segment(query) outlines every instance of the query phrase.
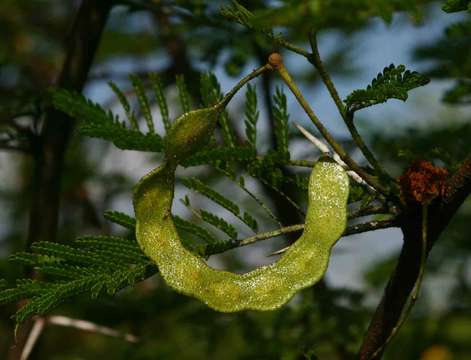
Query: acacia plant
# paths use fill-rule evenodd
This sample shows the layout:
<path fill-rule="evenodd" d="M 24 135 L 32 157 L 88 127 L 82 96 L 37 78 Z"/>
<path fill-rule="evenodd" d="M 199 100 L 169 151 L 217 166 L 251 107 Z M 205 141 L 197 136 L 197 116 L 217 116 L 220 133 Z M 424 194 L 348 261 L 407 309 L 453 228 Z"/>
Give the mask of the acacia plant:
<path fill-rule="evenodd" d="M 190 193 L 179 200 L 194 216 L 190 219 L 168 212 L 185 248 L 197 257 L 204 258 L 257 242 L 302 232 L 311 215 L 305 213 L 310 170 L 327 158 L 346 170 L 349 176 L 348 221 L 342 236 L 395 227 L 403 232 L 403 246 L 382 298 L 362 336 L 358 331 L 353 342 L 358 343 L 357 356 L 362 359 L 380 358 L 390 341 L 401 328 L 419 295 L 426 261 L 429 253 L 471 190 L 471 156 L 459 160 L 452 169 L 437 166 L 418 156 L 398 178 L 389 173 L 358 131 L 355 123 L 356 115 L 363 109 L 395 99 L 406 101 L 409 92 L 428 83 L 428 77 L 401 65 L 389 64 L 367 85 L 342 98 L 322 61 L 317 42 L 316 27 L 311 28 L 306 39 L 310 49 L 299 47 L 271 28 L 263 16 L 257 17 L 236 1 L 220 10 L 226 21 L 238 23 L 271 45 L 273 52 L 265 54 L 267 63 L 243 79 L 226 95 L 212 73 L 201 73 L 199 89 L 191 89 L 181 74 L 176 79 L 180 109 L 179 116 L 171 117 L 170 103 L 162 81 L 162 74 L 129 75 L 133 95 L 126 94 L 113 82 L 108 83 L 123 107 L 124 119 L 68 88 L 67 84 L 49 91 L 50 112 L 75 119 L 81 134 L 110 142 L 119 149 L 159 154 L 152 159 L 165 159 L 165 166 L 179 166 L 176 174 L 177 184 L 185 186 Z M 105 219 L 121 227 L 117 234 L 81 235 L 71 243 L 59 243 L 42 238 L 32 243 L 28 251 L 14 253 L 10 260 L 35 270 L 31 277 L 18 279 L 15 286 L 0 291 L 0 303 L 11 303 L 26 300 L 12 318 L 19 327 L 31 317 L 48 314 L 60 304 L 80 295 L 87 295 L 92 299 L 115 294 L 158 273 L 160 267 L 147 254 L 161 251 L 157 248 L 144 252 L 136 239 L 136 225 L 148 212 L 137 217 L 110 209 L 104 213 Z M 298 86 L 278 52 L 294 54 L 315 68 L 349 132 L 351 139 L 341 141 L 332 135 Z M 260 115 L 257 86 L 246 85 L 243 115 L 232 118 L 225 108 L 232 95 L 252 79 L 266 73 L 283 81 L 286 86 L 277 88 L 271 100 L 275 143 L 269 150 L 260 148 L 258 122 Z M 273 196 L 280 197 L 297 212 L 302 222 L 286 225 L 277 212 L 247 179 L 254 179 Z M 180 168 L 202 169 L 227 182 L 227 191 L 219 191 L 201 178 L 180 174 Z M 295 126 L 306 138 L 311 150 L 305 159 L 296 158 L 289 149 Z M 310 122 L 310 128 L 291 122 L 285 90 L 292 94 Z M 463 79 L 447 96 L 458 101 L 469 101 L 469 84 Z M 257 206 L 255 215 L 254 208 L 246 209 L 227 195 L 234 189 L 240 190 Z M 466 10 L 469 2 L 448 0 L 443 8 L 448 12 Z M 190 200 L 193 193 L 199 193 L 213 203 L 210 208 L 199 208 Z M 234 294 L 228 291 L 226 303 L 215 307 L 221 309 L 240 310 Z M 204 297 L 190 279 L 187 285 L 179 285 L 181 291 Z M 315 343 L 299 351 L 307 358 L 313 358 L 317 348 Z M 183 135 L 184 119 L 195 117 L 194 125 Z M 204 142 L 196 135 L 205 122 L 212 123 L 204 131 Z M 353 147 L 363 155 L 362 163 L 352 158 Z M 191 261 L 182 258 L 178 267 L 183 273 Z M 160 209 L 165 198 L 153 197 L 153 205 Z M 216 205 L 234 216 L 230 218 L 214 210 Z M 243 227 L 253 233 L 248 238 L 240 234 Z M 211 287 L 215 278 L 208 278 L 205 286 Z M 311 226 L 324 227 L 320 218 Z M 140 187 L 136 190 L 144 197 L 147 190 Z M 153 113 L 153 105 L 158 106 L 160 117 Z M 257 297 L 270 297 L 261 289 Z M 167 262 L 163 264 L 171 269 L 178 265 Z M 243 121 L 244 136 L 238 134 Z M 261 224 L 270 224 L 263 232 Z M 290 252 L 288 247 L 276 253 Z M 139 107 L 131 106 L 135 98 Z M 338 229 L 330 226 L 328 232 Z M 164 230 L 160 236 L 169 236 Z"/>

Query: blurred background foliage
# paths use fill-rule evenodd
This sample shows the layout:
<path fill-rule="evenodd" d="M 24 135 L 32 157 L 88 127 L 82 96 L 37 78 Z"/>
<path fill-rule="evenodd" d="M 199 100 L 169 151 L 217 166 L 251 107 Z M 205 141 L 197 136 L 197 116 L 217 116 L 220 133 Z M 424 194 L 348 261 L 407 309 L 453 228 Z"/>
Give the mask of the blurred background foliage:
<path fill-rule="evenodd" d="M 105 356 L 110 359 L 299 359 L 307 358 L 348 359 L 357 350 L 375 305 L 395 263 L 397 252 L 392 250 L 364 269 L 362 282 L 353 286 L 334 286 L 328 280 L 296 297 L 293 302 L 277 311 L 265 313 L 218 314 L 196 301 L 172 292 L 156 275 L 113 298 L 90 301 L 79 299 L 62 305 L 55 313 L 83 319 L 135 334 L 140 340 L 138 344 L 130 344 L 122 340 L 51 325 L 46 328 L 33 355 L 35 359 L 97 359 Z M 453 170 L 471 149 L 471 22 L 469 13 L 463 12 L 451 22 L 440 10 L 441 3 L 422 0 L 256 1 L 240 2 L 255 14 L 252 25 L 256 28 L 273 28 L 291 42 L 306 48 L 307 32 L 314 26 L 323 38 L 333 36 L 337 39 L 324 59 L 333 76 L 353 88 L 361 87 L 387 64 L 378 63 L 374 69 L 362 67 L 362 59 L 352 62 L 354 38 L 360 33 L 364 48 L 381 21 L 391 27 L 406 26 L 427 27 L 436 22 L 444 24 L 441 38 L 418 39 L 411 55 L 438 87 L 432 88 L 446 104 L 438 115 L 427 108 L 436 109 L 437 96 L 412 99 L 415 120 L 389 131 L 384 124 L 398 116 L 392 107 L 377 120 L 374 111 L 365 114 L 365 122 L 376 121 L 362 129 L 382 163 L 397 177 L 413 159 L 424 158 Z M 191 94 L 197 94 L 200 72 L 213 70 L 226 90 L 243 71 L 265 62 L 267 53 L 280 49 L 264 36 L 220 16 L 220 6 L 225 2 L 124 0 L 116 2 L 106 25 L 94 63 L 85 87 L 85 95 L 116 111 L 116 99 L 105 85 L 109 79 L 132 92 L 127 76 L 131 72 L 141 77 L 152 71 L 160 73 L 168 94 L 175 94 L 175 75 L 184 74 Z M 3 0 L 0 5 L 0 210 L 0 276 L 12 283 L 24 270 L 8 262 L 11 253 L 25 248 L 32 185 L 30 181 L 35 152 L 35 137 L 41 127 L 45 94 L 60 72 L 69 28 L 80 1 L 29 0 L 25 1 Z M 471 204 L 468 200 L 433 250 L 427 268 L 425 291 L 410 319 L 388 349 L 385 359 L 468 359 L 471 355 L 470 222 Z M 137 171 L 142 174 L 158 160 L 155 156 L 143 160 L 140 154 L 127 155 L 102 142 L 81 137 L 76 133 L 67 151 L 62 188 L 62 201 L 58 240 L 65 243 L 83 233 L 118 233 L 101 216 L 104 210 L 114 208 L 130 210 L 130 193 Z M 274 92 L 274 79 L 267 75 L 257 87 L 261 96 L 261 142 L 274 142 L 269 95 Z M 286 59 L 306 89 L 318 88 L 319 79 L 312 67 L 303 66 L 304 59 L 290 56 Z M 12 343 L 13 323 L 9 318 L 15 307 L 0 307 L 0 354 L 7 354 Z M 250 265 L 244 254 L 218 256 L 218 262 L 231 269 L 244 270 Z M 448 1 L 449 6 L 465 11 L 468 1 Z M 241 116 L 236 107 L 231 113 L 232 122 L 238 123 Z M 376 243 L 399 234 L 377 235 Z M 283 217 L 283 205 L 274 200 L 274 206 Z M 209 181 L 217 181 L 217 174 L 204 173 Z M 303 155 L 310 151 L 299 145 L 296 150 Z M 365 81 L 360 75 L 365 73 L 370 77 Z"/>

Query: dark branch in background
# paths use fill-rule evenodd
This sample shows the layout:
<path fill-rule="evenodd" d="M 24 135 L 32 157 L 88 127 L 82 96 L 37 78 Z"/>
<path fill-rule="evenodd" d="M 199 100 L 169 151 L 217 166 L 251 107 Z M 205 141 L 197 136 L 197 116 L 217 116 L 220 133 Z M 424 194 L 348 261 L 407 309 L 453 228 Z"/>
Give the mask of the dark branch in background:
<path fill-rule="evenodd" d="M 64 158 L 75 123 L 73 119 L 49 106 L 45 111 L 42 131 L 37 140 L 33 145 L 34 164 L 31 193 L 30 219 L 27 243 L 28 248 L 34 241 L 55 241 L 56 237 L 59 214 L 60 198 L 60 187 L 64 162 Z M 56 85 L 60 87 L 80 92 L 84 85 L 94 58 L 107 18 L 112 6 L 112 1 L 105 1 L 83 0 L 66 41 L 67 46 L 64 63 Z M 29 321 L 18 333 L 16 346 L 10 351 L 9 359 L 20 359 L 22 349 L 31 325 Z"/>
<path fill-rule="evenodd" d="M 35 165 L 32 183 L 32 202 L 31 206 L 28 245 L 36 241 L 46 240 L 55 241 L 57 229 L 60 200 L 60 186 L 65 153 L 73 130 L 75 126 L 75 121 L 63 113 L 49 106 L 45 111 L 43 128 L 38 143 L 34 152 L 35 156 Z M 99 2 L 91 0 L 84 0 L 79 9 L 74 23 L 67 39 L 67 46 L 64 64 L 56 85 L 62 88 L 74 90 L 80 92 L 84 85 L 94 58 L 111 5 L 111 1 Z"/>
<path fill-rule="evenodd" d="M 374 358 L 373 356 L 383 345 L 395 327 L 409 298 L 411 292 L 417 280 L 419 274 L 421 249 L 421 214 L 420 207 L 412 208 L 408 207 L 399 220 L 401 228 L 404 234 L 404 244 L 395 269 L 387 285 L 382 299 L 375 312 L 363 341 L 358 357 L 363 360 L 377 358 L 382 357 L 382 350 Z M 435 242 L 443 231 L 448 225 L 452 218 L 471 192 L 471 153 L 457 171 L 452 175 L 447 184 L 448 190 L 443 199 L 436 200 L 428 208 L 427 253 L 429 253 Z"/>

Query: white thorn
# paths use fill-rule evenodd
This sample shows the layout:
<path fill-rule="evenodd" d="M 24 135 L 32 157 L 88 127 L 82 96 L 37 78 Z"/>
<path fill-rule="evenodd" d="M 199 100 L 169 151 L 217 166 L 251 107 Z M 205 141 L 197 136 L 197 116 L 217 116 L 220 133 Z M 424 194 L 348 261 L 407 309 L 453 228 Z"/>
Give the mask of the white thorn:
<path fill-rule="evenodd" d="M 376 190 L 366 183 L 358 174 L 351 170 L 350 171 L 347 165 L 334 150 L 331 151 L 327 145 L 321 140 L 307 130 L 299 124 L 295 122 L 293 122 L 296 128 L 317 148 L 325 155 L 331 155 L 336 162 L 347 170 L 347 174 L 355 181 L 360 184 L 368 186 L 371 190 L 375 191 Z M 272 254 L 276 256 L 276 253 Z"/>
<path fill-rule="evenodd" d="M 298 123 L 294 122 L 295 127 L 316 147 L 324 154 L 330 154 L 330 150 L 326 144 L 312 134 Z"/>

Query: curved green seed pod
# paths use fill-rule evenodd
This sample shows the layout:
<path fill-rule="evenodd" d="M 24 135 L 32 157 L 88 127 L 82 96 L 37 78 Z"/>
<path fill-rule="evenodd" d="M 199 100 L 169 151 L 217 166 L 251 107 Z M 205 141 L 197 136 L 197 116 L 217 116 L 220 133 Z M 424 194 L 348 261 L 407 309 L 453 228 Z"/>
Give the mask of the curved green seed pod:
<path fill-rule="evenodd" d="M 136 186 L 133 199 L 136 216 L 136 237 L 142 249 L 158 266 L 161 274 L 167 283 L 177 291 L 197 298 L 214 309 L 225 312 L 232 312 L 246 309 L 263 310 L 271 310 L 279 307 L 288 301 L 296 292 L 317 282 L 326 271 L 332 247 L 343 233 L 346 225 L 347 201 L 349 189 L 348 177 L 342 167 L 335 163 L 321 161 L 315 165 L 310 178 L 306 222 L 303 234 L 283 255 L 277 262 L 244 274 L 237 274 L 210 268 L 203 259 L 191 253 L 183 247 L 172 219 L 171 210 L 173 200 L 176 162 L 168 162 L 145 176 Z M 172 153 L 178 157 L 185 151 L 179 150 Z"/>

